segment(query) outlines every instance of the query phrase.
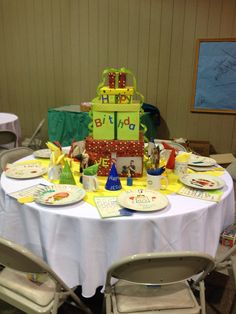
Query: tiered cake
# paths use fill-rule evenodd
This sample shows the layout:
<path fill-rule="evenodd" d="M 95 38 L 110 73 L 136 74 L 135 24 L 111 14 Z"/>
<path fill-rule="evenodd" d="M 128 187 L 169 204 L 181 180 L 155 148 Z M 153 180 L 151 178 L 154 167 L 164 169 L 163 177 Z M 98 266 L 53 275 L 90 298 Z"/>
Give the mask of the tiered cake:
<path fill-rule="evenodd" d="M 136 91 L 136 79 L 129 70 L 123 69 L 110 69 L 104 70 L 102 83 L 100 83 L 97 89 L 97 97 L 92 101 L 91 116 L 92 120 L 91 125 L 91 136 L 87 137 L 85 145 L 86 151 L 91 159 L 95 162 L 99 163 L 98 175 L 104 176 L 108 175 L 112 162 L 116 161 L 116 166 L 119 176 L 125 176 L 130 175 L 134 177 L 138 177 L 142 175 L 142 170 L 144 150 L 144 138 L 140 128 L 140 114 L 143 101 L 143 97 L 140 93 Z M 126 86 L 127 75 L 133 79 L 133 86 Z M 108 85 L 105 84 L 108 78 Z"/>

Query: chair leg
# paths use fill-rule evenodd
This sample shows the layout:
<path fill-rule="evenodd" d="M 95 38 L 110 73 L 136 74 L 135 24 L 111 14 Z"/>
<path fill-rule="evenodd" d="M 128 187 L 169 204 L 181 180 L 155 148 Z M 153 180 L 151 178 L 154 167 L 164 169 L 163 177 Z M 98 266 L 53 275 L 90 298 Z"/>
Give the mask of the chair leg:
<path fill-rule="evenodd" d="M 235 289 L 236 287 L 236 256 L 235 255 L 230 257 L 231 261 L 231 265 L 233 273 L 233 276 L 235 284 Z"/>
<path fill-rule="evenodd" d="M 110 294 L 106 295 L 106 294 L 104 295 L 103 306 L 102 313 L 104 314 L 108 313 L 106 314 L 113 314 L 113 309 L 112 305 L 111 296 Z"/>
<path fill-rule="evenodd" d="M 50 313 L 54 314 L 57 314 L 59 302 L 59 293 L 55 293 L 54 304 L 53 305 L 52 312 Z"/>
<path fill-rule="evenodd" d="M 205 288 L 204 281 L 200 281 L 199 283 L 200 291 L 200 296 L 201 312 L 202 314 L 206 314 L 206 309 L 205 294 Z"/>
<path fill-rule="evenodd" d="M 75 302 L 78 307 L 79 308 L 84 311 L 84 312 L 88 314 L 92 314 L 92 312 L 89 308 L 84 305 L 84 304 L 76 294 L 71 290 L 70 295 L 70 296 L 74 302 Z"/>
<path fill-rule="evenodd" d="M 104 297 L 102 307 L 102 314 L 106 314 L 106 299 L 104 295 Z"/>

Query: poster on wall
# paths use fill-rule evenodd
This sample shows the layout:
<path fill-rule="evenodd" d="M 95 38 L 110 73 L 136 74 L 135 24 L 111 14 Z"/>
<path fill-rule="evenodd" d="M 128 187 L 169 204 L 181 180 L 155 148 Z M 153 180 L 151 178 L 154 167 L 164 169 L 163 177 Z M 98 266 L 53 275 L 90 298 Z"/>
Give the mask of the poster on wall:
<path fill-rule="evenodd" d="M 223 38 L 219 39 L 197 39 L 197 46 L 193 82 L 192 101 L 191 112 L 223 113 L 236 114 L 236 38 L 228 39 Z"/>

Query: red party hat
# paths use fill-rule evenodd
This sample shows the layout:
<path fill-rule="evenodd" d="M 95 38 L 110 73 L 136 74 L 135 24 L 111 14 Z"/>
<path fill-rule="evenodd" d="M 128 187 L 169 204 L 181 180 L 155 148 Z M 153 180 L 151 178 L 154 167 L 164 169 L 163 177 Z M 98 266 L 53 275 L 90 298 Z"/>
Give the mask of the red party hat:
<path fill-rule="evenodd" d="M 172 149 L 168 160 L 166 166 L 167 169 L 174 169 L 175 165 L 175 149 Z"/>
<path fill-rule="evenodd" d="M 163 144 L 164 149 L 171 150 L 175 150 L 176 152 L 176 149 L 172 146 L 167 143 L 168 142 L 162 141 L 162 146 Z"/>

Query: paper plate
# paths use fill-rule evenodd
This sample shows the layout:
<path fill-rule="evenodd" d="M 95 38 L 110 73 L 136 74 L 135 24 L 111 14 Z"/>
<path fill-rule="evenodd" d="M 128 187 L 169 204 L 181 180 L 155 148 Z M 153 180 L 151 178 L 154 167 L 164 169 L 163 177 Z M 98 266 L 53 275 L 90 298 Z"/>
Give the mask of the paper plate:
<path fill-rule="evenodd" d="M 85 190 L 74 185 L 52 185 L 46 187 L 39 192 L 39 193 L 35 195 L 35 202 L 40 204 L 54 206 L 67 205 L 72 204 L 78 202 L 83 199 L 86 193 Z"/>
<path fill-rule="evenodd" d="M 209 175 L 207 175 L 203 173 L 204 174 L 188 174 L 184 175 L 179 178 L 182 183 L 190 187 L 196 188 L 198 189 L 211 190 L 220 189 L 224 186 L 225 182 L 221 179 L 217 177 Z"/>
<path fill-rule="evenodd" d="M 119 204 L 124 207 L 130 209 L 137 211 L 147 212 L 152 211 L 157 211 L 163 209 L 168 205 L 168 201 L 167 197 L 161 194 L 160 192 L 143 189 L 134 189 L 136 190 L 131 190 L 122 192 L 118 197 L 117 199 Z"/>
<path fill-rule="evenodd" d="M 209 166 L 207 167 L 211 166 L 216 165 L 216 161 L 214 159 L 207 157 L 197 155 L 193 154 L 190 157 L 190 159 L 188 163 L 188 164 L 192 166 L 202 167 Z"/>
<path fill-rule="evenodd" d="M 13 164 L 7 169 L 5 173 L 7 177 L 13 178 L 16 179 L 29 179 L 41 176 L 47 172 L 47 168 L 45 167 L 40 163 L 34 163 L 22 164 L 18 163 L 20 164 Z"/>
<path fill-rule="evenodd" d="M 161 143 L 164 142 L 165 142 L 173 148 L 177 150 L 178 151 L 188 152 L 187 151 L 187 149 L 182 145 L 176 142 L 168 140 L 159 140 L 155 139 L 154 142 L 157 146 L 158 143 L 160 150 L 163 150 L 164 148 L 163 144 Z"/>
<path fill-rule="evenodd" d="M 219 170 L 223 171 L 223 168 L 222 170 L 219 166 L 218 168 L 216 164 L 216 166 L 203 166 L 201 167 L 188 165 L 188 168 L 193 170 L 197 172 L 215 171 L 219 171 Z"/>
<path fill-rule="evenodd" d="M 33 157 L 40 158 L 50 159 L 51 151 L 48 149 L 39 149 L 41 150 L 34 151 L 33 155 L 35 156 Z"/>

